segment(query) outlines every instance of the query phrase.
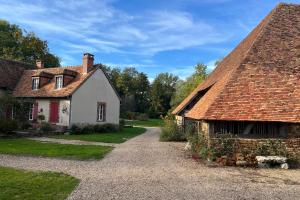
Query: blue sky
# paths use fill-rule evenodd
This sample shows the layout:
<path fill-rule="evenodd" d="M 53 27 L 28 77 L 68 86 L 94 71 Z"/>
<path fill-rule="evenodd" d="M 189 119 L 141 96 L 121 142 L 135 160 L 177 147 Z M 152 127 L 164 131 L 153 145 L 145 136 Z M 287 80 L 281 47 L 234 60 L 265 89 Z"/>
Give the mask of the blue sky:
<path fill-rule="evenodd" d="M 151 81 L 159 72 L 169 72 L 184 78 L 193 73 L 193 66 L 198 62 L 206 63 L 211 71 L 214 67 L 213 62 L 227 55 L 279 2 L 274 0 L 246 0 L 242 1 L 226 0 L 109 0 L 58 0 L 38 1 L 0 0 L 0 18 L 4 19 L 17 24 L 22 28 L 34 32 L 41 38 L 47 40 L 51 51 L 60 57 L 63 65 L 79 65 L 82 61 L 82 52 L 94 53 L 96 62 L 119 67 L 132 66 L 146 73 Z M 300 1 L 285 1 L 295 3 Z"/>

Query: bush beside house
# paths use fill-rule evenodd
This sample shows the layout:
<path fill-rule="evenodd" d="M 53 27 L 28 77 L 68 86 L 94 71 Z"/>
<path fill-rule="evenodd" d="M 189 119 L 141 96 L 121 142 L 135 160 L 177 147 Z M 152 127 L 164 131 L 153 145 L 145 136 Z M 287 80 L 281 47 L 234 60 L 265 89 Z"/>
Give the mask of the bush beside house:
<path fill-rule="evenodd" d="M 164 126 L 160 129 L 162 129 L 162 132 L 160 136 L 160 141 L 186 141 L 186 136 L 185 132 L 181 127 L 176 124 L 176 122 L 172 116 L 167 116 L 163 118 L 164 122 Z"/>
<path fill-rule="evenodd" d="M 98 124 L 94 125 L 88 124 L 73 124 L 70 129 L 70 134 L 76 135 L 83 134 L 101 133 L 106 133 L 115 132 L 122 129 L 124 125 L 124 123 L 123 121 L 122 123 L 120 119 L 120 123 L 119 125 L 113 124 Z"/>

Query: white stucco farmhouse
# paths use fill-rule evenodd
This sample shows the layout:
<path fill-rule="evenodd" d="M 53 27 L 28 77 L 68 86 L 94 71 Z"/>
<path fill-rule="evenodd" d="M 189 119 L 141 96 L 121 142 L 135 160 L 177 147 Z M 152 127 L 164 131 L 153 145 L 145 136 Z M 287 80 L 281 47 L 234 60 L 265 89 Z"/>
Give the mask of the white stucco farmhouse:
<path fill-rule="evenodd" d="M 115 124 L 119 124 L 120 104 L 120 99 L 116 91 L 103 70 L 100 65 L 94 65 L 94 56 L 86 52 L 83 56 L 83 63 L 79 66 L 64 67 L 48 68 L 44 68 L 42 61 L 37 61 L 36 69 L 25 69 L 12 92 L 13 96 L 24 99 L 29 99 L 33 102 L 29 107 L 28 116 L 28 120 L 35 121 L 40 114 L 45 117 L 44 121 L 48 122 L 55 125 L 68 127 L 74 124 L 82 123 L 83 124 L 103 124 L 108 123 Z"/>

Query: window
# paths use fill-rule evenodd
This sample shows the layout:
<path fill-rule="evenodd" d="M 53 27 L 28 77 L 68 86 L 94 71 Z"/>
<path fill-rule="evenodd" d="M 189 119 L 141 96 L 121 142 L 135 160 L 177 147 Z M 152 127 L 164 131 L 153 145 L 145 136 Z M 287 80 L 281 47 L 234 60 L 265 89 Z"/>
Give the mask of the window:
<path fill-rule="evenodd" d="M 34 108 L 34 104 L 30 104 L 29 109 L 29 120 L 33 120 Z"/>
<path fill-rule="evenodd" d="M 34 77 L 33 79 L 32 77 L 32 90 L 38 90 L 39 88 L 39 78 L 38 77 Z"/>
<path fill-rule="evenodd" d="M 63 76 L 56 76 L 55 79 L 55 89 L 59 89 L 63 88 Z"/>
<path fill-rule="evenodd" d="M 101 102 L 98 102 L 97 107 L 97 121 L 102 122 L 104 122 L 106 117 L 105 114 L 106 116 L 106 104 Z"/>

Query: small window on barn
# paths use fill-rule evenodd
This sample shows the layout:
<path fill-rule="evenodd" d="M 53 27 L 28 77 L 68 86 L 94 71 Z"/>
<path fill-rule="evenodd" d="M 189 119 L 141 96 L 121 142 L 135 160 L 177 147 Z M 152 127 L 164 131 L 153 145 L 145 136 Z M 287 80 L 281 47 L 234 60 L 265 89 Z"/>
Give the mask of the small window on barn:
<path fill-rule="evenodd" d="M 60 76 L 56 76 L 55 79 L 55 89 L 59 89 L 63 88 L 63 76 L 62 75 Z"/>
<path fill-rule="evenodd" d="M 39 77 L 33 77 L 32 80 L 32 90 L 38 90 L 39 88 Z"/>
<path fill-rule="evenodd" d="M 104 122 L 106 119 L 106 104 L 102 102 L 98 102 L 97 107 L 97 121 L 102 122 Z"/>

